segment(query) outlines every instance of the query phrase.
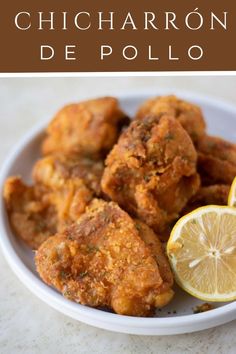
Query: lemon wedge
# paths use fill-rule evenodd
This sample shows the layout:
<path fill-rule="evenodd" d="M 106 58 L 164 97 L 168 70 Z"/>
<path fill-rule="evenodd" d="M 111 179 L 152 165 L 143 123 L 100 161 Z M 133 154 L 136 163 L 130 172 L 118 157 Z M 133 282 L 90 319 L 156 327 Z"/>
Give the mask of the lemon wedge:
<path fill-rule="evenodd" d="M 228 205 L 232 207 L 236 207 L 236 177 L 235 177 L 232 183 L 229 194 L 228 201 Z"/>
<path fill-rule="evenodd" d="M 236 208 L 224 206 L 206 206 L 199 208 L 179 219 L 172 231 L 167 246 L 167 252 L 175 277 L 176 282 L 186 291 L 197 298 L 208 301 L 231 301 L 236 299 Z"/>

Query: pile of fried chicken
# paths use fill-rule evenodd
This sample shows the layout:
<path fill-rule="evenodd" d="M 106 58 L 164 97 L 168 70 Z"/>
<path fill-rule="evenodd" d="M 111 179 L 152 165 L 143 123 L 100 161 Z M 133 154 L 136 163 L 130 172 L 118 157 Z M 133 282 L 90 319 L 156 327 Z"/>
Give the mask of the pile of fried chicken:
<path fill-rule="evenodd" d="M 226 205 L 230 185 L 236 174 L 236 145 L 218 138 L 207 135 L 205 122 L 201 109 L 197 106 L 172 96 L 151 98 L 143 103 L 132 120 L 120 109 L 117 99 L 110 97 L 99 98 L 64 107 L 48 125 L 42 145 L 42 158 L 35 163 L 32 174 L 33 182 L 31 186 L 26 185 L 20 177 L 8 177 L 4 187 L 4 197 L 11 225 L 15 234 L 36 252 L 35 260 L 38 273 L 44 282 L 54 287 L 69 299 L 88 306 L 109 309 L 119 314 L 135 316 L 151 316 L 156 309 L 164 306 L 170 302 L 173 296 L 173 276 L 165 252 L 165 244 L 176 221 L 183 215 L 200 206 L 211 204 Z"/>

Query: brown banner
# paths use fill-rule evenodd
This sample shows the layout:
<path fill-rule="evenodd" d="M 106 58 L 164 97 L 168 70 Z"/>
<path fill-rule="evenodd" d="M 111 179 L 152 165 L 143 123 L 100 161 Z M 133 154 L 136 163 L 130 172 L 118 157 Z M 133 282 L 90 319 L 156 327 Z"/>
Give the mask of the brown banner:
<path fill-rule="evenodd" d="M 47 1 L 12 0 L 1 3 L 0 20 L 0 39 L 1 43 L 0 72 L 86 72 L 129 71 L 200 71 L 236 70 L 236 52 L 235 48 L 236 28 L 236 1 L 223 1 L 201 0 L 196 1 L 182 0 L 177 1 L 169 0 L 153 0 L 137 1 L 131 0 L 107 1 L 87 0 Z"/>

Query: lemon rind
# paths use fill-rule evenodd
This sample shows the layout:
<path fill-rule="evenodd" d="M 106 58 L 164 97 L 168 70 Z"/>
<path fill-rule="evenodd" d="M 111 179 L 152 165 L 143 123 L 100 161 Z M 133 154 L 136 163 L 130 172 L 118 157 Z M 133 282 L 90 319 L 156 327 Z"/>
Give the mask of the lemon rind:
<path fill-rule="evenodd" d="M 228 206 L 233 207 L 234 207 L 234 204 L 236 200 L 236 177 L 235 177 L 232 183 L 229 194 L 228 199 Z"/>

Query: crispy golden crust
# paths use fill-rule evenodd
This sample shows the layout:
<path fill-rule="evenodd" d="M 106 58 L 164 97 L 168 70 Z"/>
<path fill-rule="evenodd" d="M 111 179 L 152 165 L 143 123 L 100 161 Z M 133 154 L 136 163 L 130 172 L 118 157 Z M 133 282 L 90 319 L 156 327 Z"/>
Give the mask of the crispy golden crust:
<path fill-rule="evenodd" d="M 37 249 L 47 238 L 55 233 L 57 229 L 57 217 L 55 209 L 49 202 L 46 194 L 41 189 L 39 186 L 29 187 L 22 182 L 20 177 L 9 177 L 6 181 L 4 187 L 4 198 L 9 217 L 9 220 L 14 231 L 27 245 L 33 249 Z"/>
<path fill-rule="evenodd" d="M 95 157 L 107 154 L 117 140 L 122 125 L 127 123 L 127 117 L 119 108 L 117 99 L 110 97 L 105 97 L 86 101 L 76 104 L 67 105 L 59 111 L 47 128 L 47 136 L 44 141 L 42 147 L 43 154 L 46 155 L 57 152 L 64 153 L 80 153 Z"/>
<path fill-rule="evenodd" d="M 171 300 L 173 293 L 171 289 L 173 278 L 167 261 L 163 253 L 161 246 L 153 232 L 146 225 L 136 223 L 113 202 L 108 203 L 100 200 L 94 200 L 87 212 L 80 217 L 77 222 L 70 227 L 63 233 L 48 239 L 39 249 L 35 259 L 38 272 L 46 283 L 55 287 L 71 300 L 94 307 L 108 307 L 120 314 L 138 316 L 146 316 L 151 314 L 155 307 L 163 306 Z M 141 234 L 149 245 L 153 242 L 152 249 L 141 240 Z"/>
<path fill-rule="evenodd" d="M 191 197 L 195 194 L 199 187 L 200 182 L 196 170 L 197 155 L 190 137 L 177 121 L 173 118 L 163 115 L 161 118 L 151 117 L 141 120 L 136 120 L 132 122 L 128 129 L 122 133 L 118 142 L 110 153 L 106 161 L 106 167 L 101 182 L 103 191 L 114 201 L 115 201 L 123 208 L 149 225 L 160 235 L 172 221 L 176 219 Z"/>
<path fill-rule="evenodd" d="M 134 219 L 136 228 L 138 229 L 139 235 L 141 238 L 150 249 L 152 253 L 155 258 L 158 265 L 160 274 L 164 282 L 162 286 L 162 287 L 166 287 L 166 289 L 167 289 L 173 285 L 173 277 L 172 273 L 170 269 L 169 263 L 166 256 L 165 257 L 164 247 L 162 243 L 161 243 L 159 239 L 159 234 L 157 238 L 157 236 L 151 228 L 144 223 L 137 219 Z"/>
<path fill-rule="evenodd" d="M 189 134 L 194 142 L 194 143 L 198 141 L 205 132 L 206 126 L 201 110 L 198 106 L 183 100 L 179 99 L 175 96 L 171 95 L 172 96 L 166 96 L 153 98 L 146 101 L 142 104 L 137 113 L 136 116 L 137 119 L 142 119 L 149 116 L 158 116 L 164 114 L 168 114 L 176 118 L 183 127 Z"/>
<path fill-rule="evenodd" d="M 104 167 L 102 161 L 91 161 L 90 159 L 64 155 L 54 155 L 43 158 L 36 163 L 33 170 L 34 186 L 28 186 L 23 183 L 20 177 L 9 177 L 5 183 L 4 190 L 4 197 L 6 204 L 10 221 L 13 228 L 17 235 L 21 238 L 33 249 L 37 249 L 41 243 L 58 231 L 62 230 L 69 224 L 76 220 L 85 210 L 86 206 L 90 203 L 94 196 L 100 196 L 101 193 L 100 182 Z"/>
<path fill-rule="evenodd" d="M 184 215 L 190 212 L 199 207 L 207 205 L 227 205 L 228 197 L 230 189 L 230 185 L 222 185 L 218 184 L 220 185 L 213 185 L 209 186 L 201 187 L 194 197 L 193 196 L 187 205 L 184 209 L 182 213 L 182 215 Z"/>
<path fill-rule="evenodd" d="M 236 175 L 236 144 L 231 143 L 222 139 L 218 137 L 214 137 L 206 135 L 200 139 L 197 145 L 198 157 L 198 170 L 201 176 L 202 181 L 204 185 L 225 184 L 231 184 L 233 180 Z"/>
<path fill-rule="evenodd" d="M 76 220 L 84 212 L 86 207 L 95 196 L 101 196 L 101 191 L 100 182 L 104 168 L 103 161 L 94 161 L 88 158 L 77 156 L 79 155 L 52 155 L 41 159 L 35 164 L 33 171 L 33 178 L 36 184 L 43 186 L 48 192 L 50 196 L 50 201 L 56 208 L 58 215 L 58 220 L 60 224 L 58 230 Z"/>

